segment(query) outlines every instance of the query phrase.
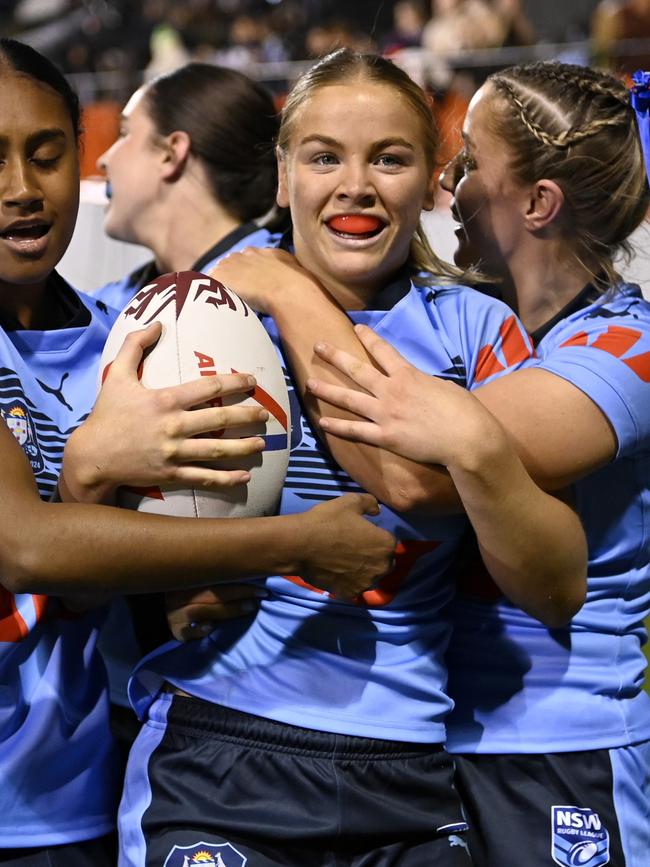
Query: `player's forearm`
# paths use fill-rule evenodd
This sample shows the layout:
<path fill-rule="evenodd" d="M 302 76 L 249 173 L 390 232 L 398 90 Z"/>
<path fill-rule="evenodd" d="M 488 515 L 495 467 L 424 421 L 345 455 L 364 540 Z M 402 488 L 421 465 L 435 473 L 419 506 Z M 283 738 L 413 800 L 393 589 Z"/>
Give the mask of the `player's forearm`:
<path fill-rule="evenodd" d="M 345 418 L 357 417 L 316 398 L 305 390 L 307 379 L 314 378 L 337 384 L 349 385 L 347 378 L 314 355 L 313 346 L 322 340 L 337 346 L 364 361 L 369 361 L 368 356 L 354 332 L 352 323 L 346 314 L 318 287 L 305 287 L 291 298 L 290 305 L 283 299 L 271 308 L 271 313 L 278 326 L 284 350 L 290 364 L 294 382 L 315 430 L 321 434 L 335 460 L 359 485 L 398 512 L 414 510 L 446 514 L 463 511 L 460 499 L 446 470 L 439 466 L 427 466 L 375 447 L 330 435 L 320 430 L 318 420 L 323 415 Z"/>
<path fill-rule="evenodd" d="M 303 516 L 245 519 L 201 520 L 146 515 L 107 507 L 72 504 L 46 504 L 36 501 L 16 509 L 2 508 L 0 539 L 0 572 L 3 584 L 14 593 L 41 593 L 63 595 L 163 591 L 181 586 L 202 586 L 258 574 L 299 574 L 302 566 L 299 559 Z"/>
<path fill-rule="evenodd" d="M 530 478 L 499 424 L 486 428 L 482 436 L 466 454 L 448 468 L 476 532 L 484 562 L 496 582 L 509 600 L 552 628 L 563 625 L 575 614 L 584 601 L 586 589 L 587 546 L 583 530 L 578 517 L 568 505 L 541 490 Z"/>

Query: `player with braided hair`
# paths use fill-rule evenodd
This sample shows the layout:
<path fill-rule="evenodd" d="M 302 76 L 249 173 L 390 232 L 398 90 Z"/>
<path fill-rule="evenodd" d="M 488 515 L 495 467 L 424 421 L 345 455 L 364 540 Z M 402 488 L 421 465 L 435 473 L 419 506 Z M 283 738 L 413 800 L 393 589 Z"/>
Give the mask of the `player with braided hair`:
<path fill-rule="evenodd" d="M 503 299 L 519 314 L 535 344 L 538 357 L 525 368 L 498 378 L 474 392 L 511 434 L 530 473 L 550 491 L 568 487 L 587 533 L 590 554 L 587 602 L 567 628 L 548 628 L 505 599 L 480 570 L 460 569 L 460 591 L 453 605 L 454 630 L 447 658 L 455 707 L 447 724 L 448 745 L 456 755 L 459 783 L 470 823 L 473 861 L 479 867 L 562 865 L 647 867 L 650 848 L 650 697 L 642 691 L 644 620 L 650 610 L 650 494 L 650 304 L 617 273 L 613 260 L 645 217 L 650 196 L 636 114 L 622 85 L 610 76 L 566 64 L 542 63 L 509 69 L 493 75 L 472 100 L 464 126 L 465 149 L 443 175 L 442 185 L 453 193 L 452 212 L 458 222 L 456 264 L 479 267 L 496 281 Z M 278 322 L 285 344 L 292 347 L 294 366 L 314 397 L 321 427 L 342 466 L 352 439 L 424 462 L 433 460 L 448 391 L 399 356 L 376 333 L 360 328 L 361 345 L 342 313 L 314 290 L 313 279 L 293 265 L 281 272 L 264 250 L 250 254 L 264 270 L 265 293 L 309 294 L 311 316 L 296 322 L 280 312 Z M 422 479 L 421 487 L 408 486 L 411 509 L 427 501 L 449 509 L 449 492 L 442 479 Z M 312 361 L 315 342 L 319 358 L 335 363 L 348 380 Z M 375 357 L 376 367 L 362 363 L 365 352 Z M 350 378 L 363 390 L 348 388 Z"/>
<path fill-rule="evenodd" d="M 650 304 L 615 271 L 614 256 L 629 249 L 629 235 L 643 222 L 650 198 L 637 115 L 623 86 L 608 75 L 566 64 L 538 63 L 493 74 L 472 100 L 463 128 L 465 148 L 444 174 L 441 185 L 453 193 L 452 213 L 459 224 L 456 264 L 479 267 L 497 282 L 501 296 L 520 315 L 536 347 L 537 358 L 524 369 L 502 377 L 474 392 L 513 436 L 528 469 L 546 489 L 568 488 L 587 533 L 589 549 L 588 600 L 566 629 L 548 629 L 503 598 L 478 567 L 459 566 L 459 593 L 453 605 L 454 630 L 447 657 L 454 708 L 447 725 L 448 747 L 457 759 L 457 776 L 469 820 L 473 861 L 479 867 L 562 865 L 647 867 L 650 848 L 650 697 L 642 690 L 646 633 L 643 622 L 650 611 L 650 400 Z M 444 395 L 436 384 L 409 364 L 368 329 L 356 332 L 377 366 L 360 363 L 360 351 L 333 312 L 318 309 L 319 332 L 349 352 L 326 345 L 316 349 L 364 390 L 356 391 L 319 380 L 308 384 L 327 417 L 320 419 L 326 434 L 364 442 L 424 461 L 433 459 L 431 443 L 438 436 L 434 421 Z M 647 73 L 633 95 L 644 107 L 648 100 Z M 322 406 L 325 400 L 346 410 L 337 413 Z"/>

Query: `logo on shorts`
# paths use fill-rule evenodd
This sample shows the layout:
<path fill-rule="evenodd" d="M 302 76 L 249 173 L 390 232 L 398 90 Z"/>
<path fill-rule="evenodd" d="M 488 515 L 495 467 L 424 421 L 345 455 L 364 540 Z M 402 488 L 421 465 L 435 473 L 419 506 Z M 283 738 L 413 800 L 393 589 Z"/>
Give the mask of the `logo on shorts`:
<path fill-rule="evenodd" d="M 243 867 L 248 859 L 240 853 L 229 843 L 216 844 L 212 843 L 199 842 L 188 846 L 174 846 L 164 862 L 164 867 Z"/>
<path fill-rule="evenodd" d="M 609 834 L 603 826 L 598 814 L 590 809 L 571 806 L 552 806 L 552 856 L 554 861 L 562 867 L 595 867 L 609 863 L 610 859 L 609 848 Z"/>

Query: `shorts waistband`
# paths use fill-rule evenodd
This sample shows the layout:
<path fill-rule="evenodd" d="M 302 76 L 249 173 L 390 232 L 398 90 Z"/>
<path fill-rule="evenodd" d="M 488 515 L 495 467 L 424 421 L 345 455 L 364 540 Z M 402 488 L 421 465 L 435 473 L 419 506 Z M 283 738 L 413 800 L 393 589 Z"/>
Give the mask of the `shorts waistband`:
<path fill-rule="evenodd" d="M 292 725 L 232 709 L 197 698 L 174 695 L 167 717 L 167 727 L 216 736 L 222 739 L 252 742 L 261 747 L 279 751 L 283 750 L 328 756 L 378 759 L 418 757 L 435 754 L 446 758 L 445 750 L 440 743 L 415 743 L 376 739 L 326 732 Z"/>

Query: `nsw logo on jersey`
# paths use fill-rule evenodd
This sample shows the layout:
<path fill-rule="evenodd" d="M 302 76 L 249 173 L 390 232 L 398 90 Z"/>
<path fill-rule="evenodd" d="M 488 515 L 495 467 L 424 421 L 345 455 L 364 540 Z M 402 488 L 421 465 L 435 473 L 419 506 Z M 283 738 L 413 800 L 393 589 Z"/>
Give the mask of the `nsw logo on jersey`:
<path fill-rule="evenodd" d="M 243 867 L 248 859 L 240 853 L 229 843 L 216 844 L 212 843 L 199 842 L 188 846 L 174 846 L 164 862 L 164 867 Z"/>
<path fill-rule="evenodd" d="M 17 398 L 9 402 L 0 402 L 0 414 L 29 459 L 33 472 L 38 473 L 44 469 L 45 463 L 39 447 L 32 419 L 25 403 Z"/>
<path fill-rule="evenodd" d="M 588 808 L 572 806 L 552 806 L 551 824 L 552 828 L 552 856 L 555 863 L 567 867 L 595 867 L 606 864 L 610 861 L 608 832 L 603 826 L 597 813 Z"/>

